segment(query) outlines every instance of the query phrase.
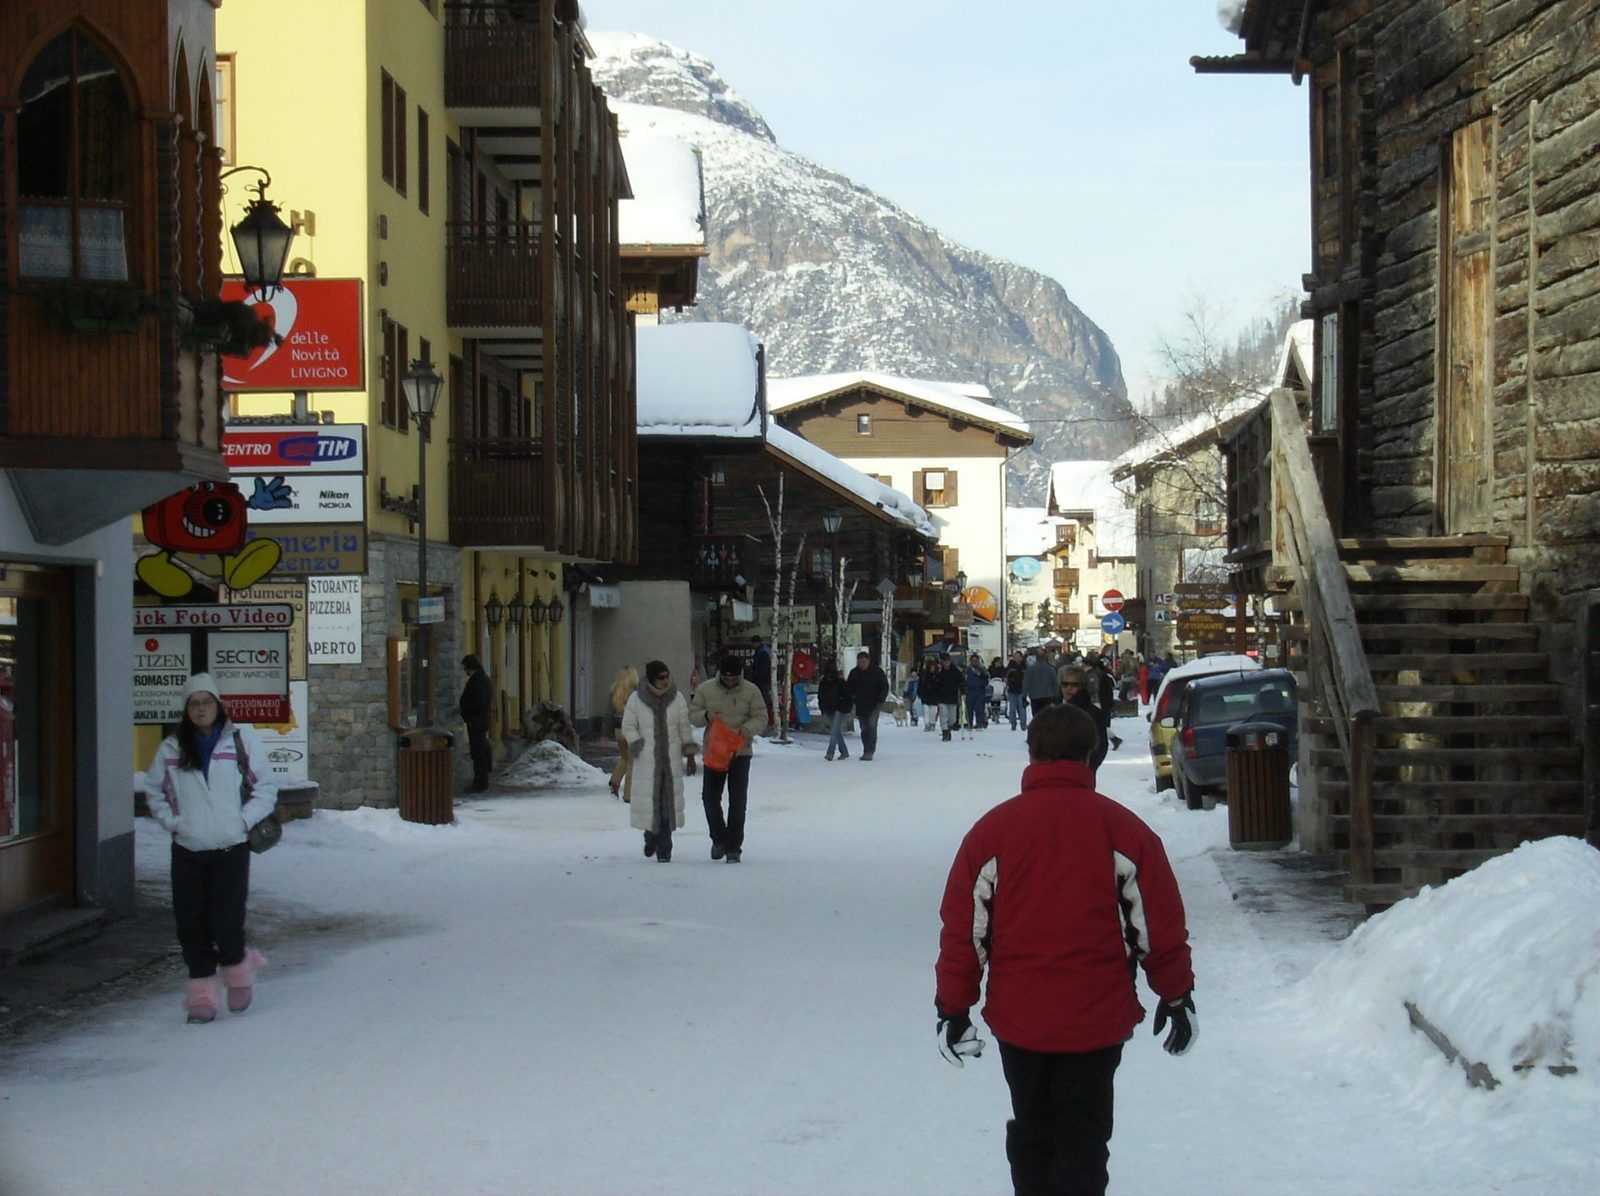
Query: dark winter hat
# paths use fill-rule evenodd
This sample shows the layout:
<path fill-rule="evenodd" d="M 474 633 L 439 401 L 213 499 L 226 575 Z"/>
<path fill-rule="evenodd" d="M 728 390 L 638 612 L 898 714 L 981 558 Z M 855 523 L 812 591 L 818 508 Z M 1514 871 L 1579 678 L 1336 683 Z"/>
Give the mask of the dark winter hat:
<path fill-rule="evenodd" d="M 645 665 L 645 675 L 647 680 L 652 683 L 659 681 L 661 677 L 670 674 L 669 667 L 663 662 L 659 660 L 652 660 Z"/>
<path fill-rule="evenodd" d="M 743 660 L 734 654 L 722 656 L 719 666 L 719 673 L 723 676 L 743 676 Z"/>

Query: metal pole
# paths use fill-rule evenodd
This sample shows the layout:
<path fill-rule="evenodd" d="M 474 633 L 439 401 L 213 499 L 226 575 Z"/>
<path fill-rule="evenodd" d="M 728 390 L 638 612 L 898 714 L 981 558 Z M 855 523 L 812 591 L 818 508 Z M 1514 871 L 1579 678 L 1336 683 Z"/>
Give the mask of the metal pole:
<path fill-rule="evenodd" d="M 417 417 L 419 476 L 417 491 L 418 563 L 418 596 L 417 611 L 418 657 L 416 701 L 417 705 L 416 724 L 418 728 L 428 725 L 428 687 L 430 682 L 428 652 L 431 639 L 431 626 L 423 621 L 423 601 L 428 595 L 426 532 L 426 433 L 428 416 Z"/>

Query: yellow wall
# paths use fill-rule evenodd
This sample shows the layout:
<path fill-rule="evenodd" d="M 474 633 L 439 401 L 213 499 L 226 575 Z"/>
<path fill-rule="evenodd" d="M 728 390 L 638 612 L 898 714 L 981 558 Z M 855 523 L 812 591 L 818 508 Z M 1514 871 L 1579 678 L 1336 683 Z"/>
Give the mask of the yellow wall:
<path fill-rule="evenodd" d="M 413 356 L 422 337 L 430 340 L 433 363 L 448 384 L 448 357 L 460 347 L 447 331 L 445 312 L 446 137 L 460 137 L 446 117 L 443 99 L 443 24 L 416 0 L 230 0 L 217 12 L 218 53 L 236 53 L 236 161 L 268 168 L 274 180 L 269 193 L 287 221 L 291 210 L 315 212 L 316 234 L 297 236 L 290 256 L 308 258 L 320 276 L 364 279 L 367 392 L 312 392 L 311 409 L 332 411 L 336 420 L 369 425 L 368 526 L 372 531 L 408 535 L 407 521 L 378 507 L 379 478 L 386 478 L 389 492 L 407 496 L 416 480 L 417 445 L 414 427 L 408 436 L 381 426 L 382 312 L 408 328 Z M 380 74 L 385 69 L 406 92 L 407 195 L 382 180 Z M 445 540 L 449 425 L 447 392 L 442 394 L 428 449 L 429 535 L 435 541 Z M 419 105 L 430 116 L 430 215 L 418 209 L 416 115 Z M 254 415 L 290 412 L 290 395 L 242 397 L 239 410 Z M 237 176 L 230 182 L 225 223 L 235 223 L 250 197 L 243 187 L 254 176 Z M 237 272 L 231 244 L 225 246 L 225 270 Z M 387 217 L 388 238 L 379 240 L 379 216 Z"/>

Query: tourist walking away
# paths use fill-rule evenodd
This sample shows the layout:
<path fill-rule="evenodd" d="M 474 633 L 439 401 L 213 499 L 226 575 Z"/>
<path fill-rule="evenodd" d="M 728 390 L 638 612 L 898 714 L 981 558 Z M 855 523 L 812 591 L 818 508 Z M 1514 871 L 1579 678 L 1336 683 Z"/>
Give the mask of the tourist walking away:
<path fill-rule="evenodd" d="M 1090 672 L 1081 666 L 1066 665 L 1059 671 L 1060 685 L 1064 703 L 1083 711 L 1093 722 L 1096 733 L 1096 744 L 1089 762 L 1091 770 L 1097 771 L 1107 754 L 1109 720 L 1104 711 L 1093 702 L 1090 687 L 1092 683 Z"/>
<path fill-rule="evenodd" d="M 1012 1107 L 1004 1141 L 1015 1193 L 1105 1193 L 1113 1121 L 1113 1080 L 1124 1046 L 1144 1016 L 1134 985 L 1134 960 L 1159 1000 L 1153 1028 L 1170 1054 L 1183 1055 L 1197 1039 L 1192 962 L 1181 896 L 1160 839 L 1132 811 L 1095 791 L 1087 761 L 1096 740 L 1094 725 L 1080 710 L 1062 705 L 1039 711 L 1028 729 L 1029 763 L 1022 776 L 1022 792 L 983 815 L 963 840 L 949 874 L 940 913 L 942 925 L 936 975 L 936 1030 L 940 1052 L 957 1067 L 983 1050 L 970 1016 L 988 972 L 983 1018 L 997 1040 Z"/>
<path fill-rule="evenodd" d="M 909 723 L 912 727 L 918 725 L 921 702 L 919 696 L 920 676 L 916 673 L 910 673 L 903 694 L 906 704 Z"/>
<path fill-rule="evenodd" d="M 243 1013 L 251 1003 L 256 969 L 265 960 L 247 945 L 245 923 L 251 854 L 248 831 L 275 811 L 277 787 L 255 728 L 233 724 L 209 673 L 199 673 L 189 678 L 182 693 L 183 713 L 175 728 L 161 743 L 144 779 L 150 813 L 171 836 L 171 886 L 176 933 L 188 975 L 184 1005 L 189 1024 L 213 1022 L 220 1007 L 219 974 L 230 1013 Z"/>
<path fill-rule="evenodd" d="M 931 732 L 939 727 L 942 710 L 938 694 L 941 684 L 940 680 L 943 670 L 942 658 L 935 656 L 925 656 L 922 660 L 919 672 L 918 693 L 924 709 L 924 732 Z"/>
<path fill-rule="evenodd" d="M 1023 682 L 1026 666 L 1023 653 L 1019 651 L 1013 653 L 1004 671 L 1004 677 L 1006 689 L 1007 717 L 1012 730 L 1026 729 L 1028 718 L 1026 699 L 1023 690 Z"/>
<path fill-rule="evenodd" d="M 743 664 L 738 656 L 725 655 L 719 663 L 718 676 L 703 683 L 695 692 L 689 715 L 692 726 L 706 728 L 708 742 L 717 722 L 738 737 L 740 746 L 724 771 L 706 766 L 703 770 L 702 796 L 711 844 L 711 858 L 736 863 L 742 860 L 753 740 L 766 728 L 766 710 L 760 690 L 743 676 Z M 721 799 L 725 788 L 728 796 L 725 818 Z"/>
<path fill-rule="evenodd" d="M 1061 693 L 1056 668 L 1041 654 L 1030 658 L 1030 662 L 1024 672 L 1023 691 L 1031 707 L 1034 716 L 1060 700 Z"/>
<path fill-rule="evenodd" d="M 973 729 L 987 729 L 987 712 L 989 693 L 987 671 L 974 659 L 969 661 L 964 675 L 965 695 L 967 706 L 967 715 L 965 725 L 969 731 Z"/>
<path fill-rule="evenodd" d="M 754 636 L 752 640 L 755 649 L 751 658 L 750 674 L 749 678 L 762 695 L 767 715 L 767 726 L 763 731 L 775 726 L 775 715 L 773 697 L 773 668 L 771 652 L 761 636 Z"/>
<path fill-rule="evenodd" d="M 489 735 L 493 698 L 492 685 L 477 654 L 469 654 L 460 661 L 468 677 L 459 701 L 460 715 L 467 728 L 473 772 L 473 780 L 467 791 L 473 793 L 486 791 L 489 787 L 489 779 L 493 758 Z"/>
<path fill-rule="evenodd" d="M 857 654 L 856 666 L 846 678 L 846 684 L 860 729 L 862 751 L 860 759 L 865 763 L 874 760 L 877 742 L 877 726 L 882 704 L 889 694 L 889 683 L 883 669 L 872 663 L 870 653 L 864 649 Z"/>
<path fill-rule="evenodd" d="M 640 787 L 639 800 L 631 802 L 630 825 L 643 831 L 643 853 L 662 863 L 671 862 L 674 830 L 684 826 L 684 776 L 694 774 L 697 739 L 689 717 L 689 703 L 673 682 L 667 664 L 656 659 L 645 664 L 645 677 L 625 704 L 621 729 L 636 767 L 643 766 L 648 781 Z"/>
<path fill-rule="evenodd" d="M 848 759 L 849 753 L 842 729 L 851 709 L 850 695 L 845 681 L 839 674 L 837 666 L 830 658 L 824 665 L 818 688 L 818 704 L 829 734 L 825 759 L 832 762 L 835 758 Z"/>
<path fill-rule="evenodd" d="M 961 671 L 954 660 L 947 656 L 942 656 L 936 682 L 942 728 L 942 740 L 949 742 L 952 737 L 952 731 L 959 726 L 959 706 L 964 686 Z"/>
<path fill-rule="evenodd" d="M 633 761 L 627 739 L 622 730 L 622 717 L 629 699 L 633 696 L 639 685 L 638 673 L 630 664 L 619 668 L 611 688 L 610 697 L 614 722 L 614 734 L 620 755 L 608 782 L 611 792 L 625 802 L 631 802 L 633 774 Z"/>

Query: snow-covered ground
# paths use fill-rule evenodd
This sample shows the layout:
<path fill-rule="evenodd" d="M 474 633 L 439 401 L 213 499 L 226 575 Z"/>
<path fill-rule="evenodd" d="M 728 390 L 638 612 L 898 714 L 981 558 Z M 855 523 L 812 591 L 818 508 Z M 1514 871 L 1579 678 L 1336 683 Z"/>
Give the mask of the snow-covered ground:
<path fill-rule="evenodd" d="M 649 860 L 601 775 L 547 792 L 463 803 L 455 827 L 402 825 L 392 811 L 324 812 L 288 827 L 282 847 L 254 861 L 252 925 L 271 962 L 249 1013 L 197 1028 L 182 1023 L 179 985 L 117 1003 L 13 1055 L 0 1073 L 0 1193 L 28 1196 L 226 1191 L 234 1196 L 483 1193 L 996 1193 L 1009 1190 L 1002 1143 L 1007 1097 L 996 1055 L 953 1069 L 935 1051 L 932 1002 L 938 900 L 957 841 L 980 812 L 1015 792 L 1026 748 L 1005 726 L 948 745 L 918 730 L 885 726 L 877 760 L 824 763 L 821 737 L 758 748 L 744 862 L 710 862 L 697 801 L 669 865 Z M 1184 892 L 1195 951 L 1201 1036 L 1187 1057 L 1169 1058 L 1141 1025 L 1119 1071 L 1111 1188 L 1126 1193 L 1592 1193 L 1600 1189 L 1597 868 L 1571 840 L 1557 858 L 1516 853 L 1479 893 L 1431 893 L 1440 916 L 1386 916 L 1347 944 L 1307 931 L 1308 920 L 1244 910 L 1219 877 L 1227 811 L 1191 812 L 1153 791 L 1141 722 L 1128 721 L 1100 782 L 1163 836 Z M 1404 990 L 1444 1007 L 1467 992 L 1450 965 L 1474 926 L 1489 929 L 1469 964 L 1479 976 L 1524 941 L 1516 917 L 1563 926 L 1557 949 L 1516 951 L 1512 975 L 1478 990 L 1460 1031 L 1498 1052 L 1517 1018 L 1564 1032 L 1578 1075 L 1513 1074 L 1493 1093 L 1471 1088 L 1396 1007 Z M 137 844 L 142 877 L 160 877 L 166 844 L 144 819 Z M 1545 888 L 1550 901 L 1512 899 Z"/>

